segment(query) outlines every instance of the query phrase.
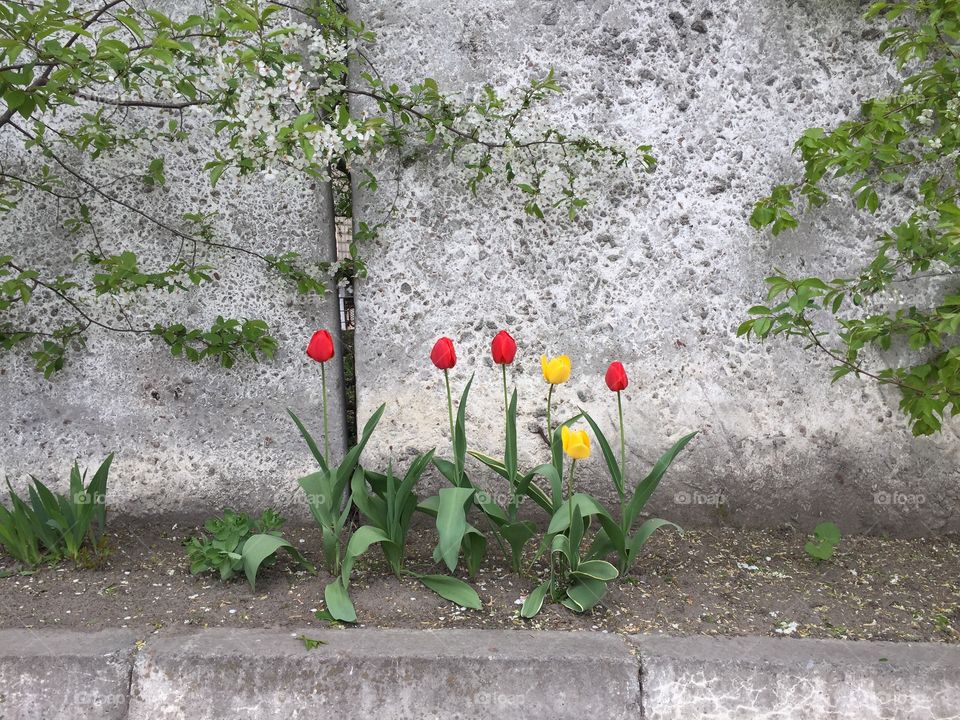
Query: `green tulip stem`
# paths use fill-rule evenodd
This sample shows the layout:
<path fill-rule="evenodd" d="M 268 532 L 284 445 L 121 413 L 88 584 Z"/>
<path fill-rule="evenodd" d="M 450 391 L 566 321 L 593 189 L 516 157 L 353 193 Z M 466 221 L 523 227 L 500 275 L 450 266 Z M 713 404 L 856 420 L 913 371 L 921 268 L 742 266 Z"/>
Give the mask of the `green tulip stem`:
<path fill-rule="evenodd" d="M 568 479 L 568 506 L 571 526 L 572 528 L 573 506 L 573 500 L 574 478 L 576 463 L 576 459 L 572 459 Z"/>
<path fill-rule="evenodd" d="M 547 400 L 547 435 L 548 445 L 552 446 L 553 438 L 551 420 L 551 407 L 552 397 L 554 386 L 551 382 L 549 389 Z"/>
<path fill-rule="evenodd" d="M 620 430 L 620 453 L 621 457 L 620 467 L 622 482 L 625 488 L 626 477 L 625 454 L 625 442 L 624 425 L 622 401 L 621 396 L 621 392 L 617 390 L 617 399 Z M 621 504 L 624 498 L 623 492 L 621 492 Z"/>
<path fill-rule="evenodd" d="M 506 364 L 501 364 L 505 410 L 505 444 L 509 435 L 510 420 L 507 382 Z M 511 488 L 512 497 L 509 506 L 512 514 L 516 497 L 515 488 Z M 505 459 L 507 450 L 505 446 Z"/>
<path fill-rule="evenodd" d="M 449 423 L 450 425 L 451 441 L 453 444 L 455 437 L 452 398 L 449 377 L 449 371 L 444 368 L 444 374 L 446 389 L 448 408 Z"/>
<path fill-rule="evenodd" d="M 323 361 L 321 365 L 322 391 L 323 397 L 323 411 L 324 433 L 324 441 L 325 459 L 328 469 L 330 465 L 330 448 L 329 437 L 328 414 L 327 389 L 325 375 L 325 364 Z"/>
<path fill-rule="evenodd" d="M 508 392 L 507 387 L 507 383 L 506 364 L 501 364 L 502 371 L 503 391 L 504 397 L 505 415 L 508 419 L 509 407 Z"/>

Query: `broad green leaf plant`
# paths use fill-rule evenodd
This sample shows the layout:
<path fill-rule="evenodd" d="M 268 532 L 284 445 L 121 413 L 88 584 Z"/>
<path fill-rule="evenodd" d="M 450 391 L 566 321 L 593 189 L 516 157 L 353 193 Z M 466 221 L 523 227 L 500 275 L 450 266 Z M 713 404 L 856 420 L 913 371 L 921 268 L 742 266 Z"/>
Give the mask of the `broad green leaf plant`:
<path fill-rule="evenodd" d="M 242 570 L 252 590 L 256 589 L 256 578 L 261 566 L 273 564 L 279 551 L 284 550 L 304 569 L 312 573 L 315 569 L 292 544 L 283 538 L 281 528 L 285 520 L 271 509 L 266 510 L 255 520 L 246 514 L 226 509 L 222 516 L 209 519 L 204 526 L 208 534 L 188 539 L 185 544 L 191 573 L 195 575 L 207 572 L 217 572 L 222 582 L 230 581 Z"/>
<path fill-rule="evenodd" d="M 826 204 L 840 187 L 847 191 L 855 208 L 874 214 L 896 215 L 876 239 L 860 270 L 846 277 L 795 277 L 776 270 L 767 280 L 767 301 L 748 309 L 750 317 L 739 326 L 736 334 L 763 339 L 779 336 L 795 338 L 806 347 L 834 361 L 833 381 L 852 375 L 895 388 L 915 436 L 940 432 L 944 418 L 960 413 L 960 349 L 955 341 L 960 324 L 960 295 L 955 278 L 960 261 L 960 0 L 915 0 L 911 2 L 876 2 L 868 8 L 867 17 L 886 24 L 880 51 L 892 60 L 901 76 L 900 87 L 888 95 L 863 101 L 858 116 L 832 128 L 809 128 L 793 146 L 803 165 L 800 178 L 777 186 L 755 206 L 749 222 L 757 229 L 770 228 L 775 235 L 798 226 L 798 211 Z"/>

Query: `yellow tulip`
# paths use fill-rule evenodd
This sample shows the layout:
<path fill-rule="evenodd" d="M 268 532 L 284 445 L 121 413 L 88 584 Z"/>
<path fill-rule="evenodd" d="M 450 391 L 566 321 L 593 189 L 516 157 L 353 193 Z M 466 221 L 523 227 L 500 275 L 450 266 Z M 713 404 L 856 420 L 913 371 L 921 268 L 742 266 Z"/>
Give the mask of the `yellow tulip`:
<path fill-rule="evenodd" d="M 580 460 L 588 458 L 591 452 L 589 434 L 584 430 L 571 430 L 565 424 L 561 431 L 562 445 L 565 453 L 575 460 Z"/>
<path fill-rule="evenodd" d="M 553 385 L 561 384 L 565 382 L 569 379 L 571 372 L 571 362 L 568 356 L 563 355 L 550 359 L 545 355 L 541 355 L 541 364 L 544 378 L 549 383 Z"/>

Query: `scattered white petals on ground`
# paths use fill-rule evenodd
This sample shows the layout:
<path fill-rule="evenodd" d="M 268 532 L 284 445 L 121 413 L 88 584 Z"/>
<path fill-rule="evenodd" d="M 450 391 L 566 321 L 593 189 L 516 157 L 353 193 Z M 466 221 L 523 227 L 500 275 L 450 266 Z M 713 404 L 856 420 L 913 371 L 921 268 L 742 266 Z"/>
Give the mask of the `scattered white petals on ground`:
<path fill-rule="evenodd" d="M 775 632 L 782 635 L 792 635 L 796 633 L 798 629 L 798 623 L 795 621 L 788 623 L 781 623 L 781 626 L 775 629 Z"/>

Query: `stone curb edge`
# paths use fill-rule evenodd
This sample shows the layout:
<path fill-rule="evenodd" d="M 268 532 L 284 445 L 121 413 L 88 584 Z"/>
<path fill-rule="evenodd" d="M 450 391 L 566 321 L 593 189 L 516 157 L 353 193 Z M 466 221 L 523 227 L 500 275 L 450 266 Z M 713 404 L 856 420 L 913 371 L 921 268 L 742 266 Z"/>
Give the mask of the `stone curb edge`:
<path fill-rule="evenodd" d="M 351 718 L 464 720 L 506 716 L 514 718 L 683 718 L 700 717 L 868 719 L 886 717 L 960 719 L 960 645 L 749 637 L 671 637 L 659 635 L 618 636 L 603 633 L 508 630 L 254 630 L 221 628 L 138 640 L 137 633 L 123 628 L 90 633 L 55 630 L 0 630 L 0 720 L 147 720 L 181 718 L 185 720 Z M 301 636 L 322 642 L 308 651 Z"/>

